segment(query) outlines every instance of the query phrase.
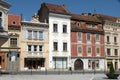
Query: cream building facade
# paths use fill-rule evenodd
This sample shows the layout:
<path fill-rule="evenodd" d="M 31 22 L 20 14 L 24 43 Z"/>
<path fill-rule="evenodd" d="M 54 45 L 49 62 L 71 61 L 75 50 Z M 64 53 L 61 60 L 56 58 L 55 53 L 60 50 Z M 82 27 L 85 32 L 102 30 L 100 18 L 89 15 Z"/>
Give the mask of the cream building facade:
<path fill-rule="evenodd" d="M 104 27 L 105 33 L 105 48 L 106 60 L 106 64 L 105 62 L 106 66 L 106 70 L 109 70 L 109 67 L 112 61 L 115 69 L 116 70 L 118 70 L 120 67 L 120 41 L 119 43 L 120 37 L 120 22 L 117 22 L 117 18 L 115 22 L 109 21 L 105 21 L 105 23 L 103 27 Z"/>
<path fill-rule="evenodd" d="M 48 39 L 49 41 L 48 33 L 49 35 L 48 30 L 48 24 L 46 23 L 42 23 L 38 21 L 38 17 L 39 16 L 35 15 L 33 16 L 31 21 L 22 21 L 21 24 L 22 25 L 21 28 L 21 49 L 20 64 L 20 70 L 43 70 L 47 69 L 49 64 L 48 65 L 49 59 L 49 53 L 48 48 L 49 50 Z"/>

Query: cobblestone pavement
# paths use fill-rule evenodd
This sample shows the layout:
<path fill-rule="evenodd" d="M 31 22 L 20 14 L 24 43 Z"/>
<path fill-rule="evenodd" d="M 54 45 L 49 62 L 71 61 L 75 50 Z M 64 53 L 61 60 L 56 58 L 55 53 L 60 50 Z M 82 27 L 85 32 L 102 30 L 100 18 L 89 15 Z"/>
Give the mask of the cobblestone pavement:
<path fill-rule="evenodd" d="M 104 74 L 74 74 L 70 75 L 72 74 L 60 75 L 54 75 L 56 74 L 52 75 L 54 74 L 50 75 L 27 75 L 20 74 L 16 75 L 0 75 L 0 80 L 120 80 L 120 75 L 118 79 L 107 79 L 106 75 Z"/>

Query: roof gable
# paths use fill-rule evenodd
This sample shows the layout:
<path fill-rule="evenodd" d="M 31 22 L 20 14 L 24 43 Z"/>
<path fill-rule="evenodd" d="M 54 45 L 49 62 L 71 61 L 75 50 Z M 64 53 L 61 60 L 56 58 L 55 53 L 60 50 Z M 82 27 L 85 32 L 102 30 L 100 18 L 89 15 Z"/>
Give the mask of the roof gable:
<path fill-rule="evenodd" d="M 8 14 L 8 26 L 11 27 L 11 26 L 14 27 L 20 27 L 21 25 L 21 19 L 20 15 L 10 14 Z"/>
<path fill-rule="evenodd" d="M 44 5 L 49 11 L 50 12 L 61 14 L 67 14 L 68 16 L 69 12 L 67 10 L 65 5 L 58 5 L 47 3 L 43 3 L 43 7 Z"/>

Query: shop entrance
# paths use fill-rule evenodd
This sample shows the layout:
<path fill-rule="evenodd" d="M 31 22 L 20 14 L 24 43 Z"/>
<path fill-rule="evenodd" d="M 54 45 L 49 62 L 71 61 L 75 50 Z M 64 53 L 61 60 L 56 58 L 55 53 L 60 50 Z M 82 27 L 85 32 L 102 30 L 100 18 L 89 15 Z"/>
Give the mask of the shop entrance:
<path fill-rule="evenodd" d="M 40 67 L 45 67 L 45 58 L 25 58 L 24 62 L 25 66 L 23 67 L 28 67 L 28 69 L 38 69 Z"/>

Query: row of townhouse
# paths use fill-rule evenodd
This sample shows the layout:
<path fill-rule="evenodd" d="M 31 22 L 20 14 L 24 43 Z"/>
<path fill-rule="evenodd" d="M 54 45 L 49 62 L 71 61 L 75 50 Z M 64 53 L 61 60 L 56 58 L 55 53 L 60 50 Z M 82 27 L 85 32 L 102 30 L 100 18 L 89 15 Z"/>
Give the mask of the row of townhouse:
<path fill-rule="evenodd" d="M 120 35 L 120 19 L 116 17 L 106 15 L 98 14 L 72 14 L 67 10 L 65 5 L 58 5 L 46 3 L 42 3 L 40 9 L 39 9 L 37 14 L 33 15 L 31 21 L 29 21 L 21 20 L 21 16 L 20 15 L 10 14 L 7 13 L 5 17 L 6 17 L 4 24 L 7 24 L 3 27 L 6 27 L 0 29 L 0 47 L 0 65 L 3 71 L 4 70 L 9 70 L 7 71 L 14 70 L 46 70 L 44 69 L 51 70 L 58 70 L 56 69 L 68 70 L 71 66 L 72 70 L 107 70 L 109 67 L 110 62 L 113 62 L 114 66 L 116 70 L 120 68 L 120 45 L 119 41 Z M 1 30 L 5 30 L 7 32 L 8 30 L 8 35 L 6 34 L 7 38 L 5 37 L 1 34 Z M 2 2 L 7 5 L 7 12 L 10 6 L 8 3 Z M 8 23 L 7 21 L 8 18 Z"/>

